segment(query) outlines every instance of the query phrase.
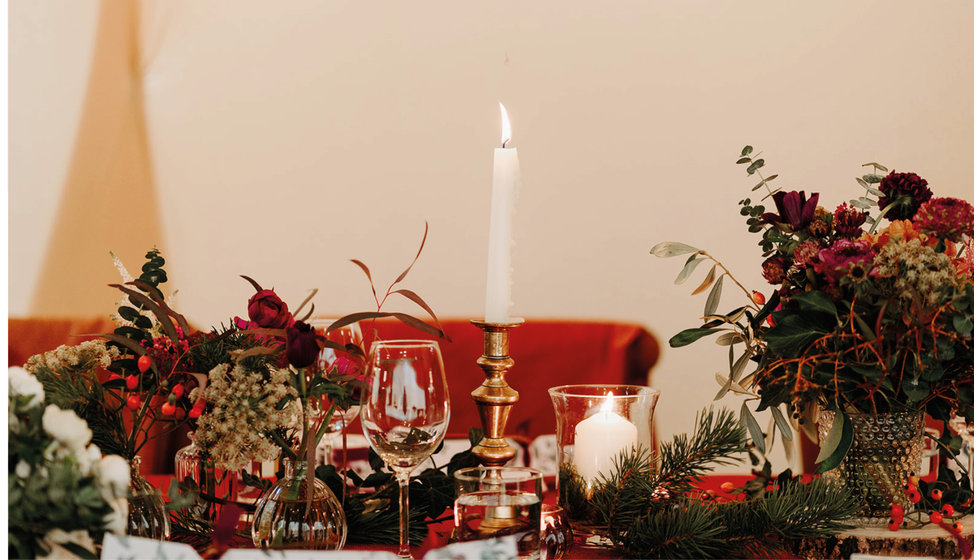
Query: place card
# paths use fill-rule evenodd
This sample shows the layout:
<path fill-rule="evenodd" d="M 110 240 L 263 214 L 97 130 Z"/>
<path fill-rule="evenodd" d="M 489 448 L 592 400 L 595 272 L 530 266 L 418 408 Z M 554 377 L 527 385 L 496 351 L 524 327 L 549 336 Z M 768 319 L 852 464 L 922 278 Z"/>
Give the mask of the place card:
<path fill-rule="evenodd" d="M 200 556 L 193 547 L 187 544 L 135 537 L 120 537 L 108 533 L 104 536 L 101 558 L 103 560 L 140 560 L 150 558 L 165 560 L 201 560 Z"/>
<path fill-rule="evenodd" d="M 423 560 L 509 560 L 519 558 L 516 535 L 503 537 L 454 543 L 441 548 L 431 550 L 424 555 Z"/>
<path fill-rule="evenodd" d="M 399 558 L 396 554 L 385 551 L 346 550 L 334 551 L 292 550 L 232 549 L 221 556 L 222 560 L 293 560 L 308 559 L 339 560 L 398 560 Z"/>

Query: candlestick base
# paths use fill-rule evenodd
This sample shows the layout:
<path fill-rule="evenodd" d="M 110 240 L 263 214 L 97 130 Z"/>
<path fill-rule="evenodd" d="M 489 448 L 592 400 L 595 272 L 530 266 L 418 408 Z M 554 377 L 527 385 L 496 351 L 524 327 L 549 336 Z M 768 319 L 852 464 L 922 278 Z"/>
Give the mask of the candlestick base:
<path fill-rule="evenodd" d="M 471 395 L 478 408 L 484 435 L 483 439 L 473 448 L 472 452 L 484 466 L 501 466 L 515 457 L 516 452 L 504 439 L 505 429 L 511 408 L 519 399 L 519 393 L 508 385 L 504 376 L 515 363 L 509 354 L 509 331 L 523 324 L 522 318 L 509 323 L 491 323 L 474 320 L 470 322 L 484 331 L 484 345 L 483 354 L 476 362 L 483 369 L 486 379 Z"/>

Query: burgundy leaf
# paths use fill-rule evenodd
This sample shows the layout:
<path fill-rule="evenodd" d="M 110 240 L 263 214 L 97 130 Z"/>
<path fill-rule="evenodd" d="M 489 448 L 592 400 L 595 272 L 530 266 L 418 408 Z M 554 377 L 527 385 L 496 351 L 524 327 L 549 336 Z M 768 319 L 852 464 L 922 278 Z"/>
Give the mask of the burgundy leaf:
<path fill-rule="evenodd" d="M 249 277 L 245 275 L 240 275 L 243 279 L 247 280 L 255 289 L 258 292 L 262 291 L 263 289 L 256 281 Z"/>
<path fill-rule="evenodd" d="M 394 317 L 408 325 L 418 330 L 435 336 L 439 338 L 448 339 L 442 330 L 432 326 L 419 319 L 407 314 L 401 313 L 391 313 L 390 316 Z"/>
<path fill-rule="evenodd" d="M 356 259 L 350 259 L 354 264 L 361 268 L 361 269 L 365 274 L 368 278 L 375 301 L 378 302 L 377 294 L 370 271 L 366 264 Z"/>
<path fill-rule="evenodd" d="M 425 310 L 434 321 L 439 329 L 442 329 L 441 324 L 431 307 L 416 293 L 410 290 L 404 289 L 394 291 L 393 293 L 399 294 L 409 299 L 417 304 Z M 443 336 L 449 341 L 452 340 L 446 335 Z"/>
<path fill-rule="evenodd" d="M 422 241 L 415 257 L 412 262 L 404 272 L 396 278 L 396 280 L 392 283 L 392 287 L 396 284 L 403 280 L 407 275 L 419 257 L 424 247 L 427 236 L 428 230 L 428 223 L 426 220 L 425 225 L 425 229 Z"/>

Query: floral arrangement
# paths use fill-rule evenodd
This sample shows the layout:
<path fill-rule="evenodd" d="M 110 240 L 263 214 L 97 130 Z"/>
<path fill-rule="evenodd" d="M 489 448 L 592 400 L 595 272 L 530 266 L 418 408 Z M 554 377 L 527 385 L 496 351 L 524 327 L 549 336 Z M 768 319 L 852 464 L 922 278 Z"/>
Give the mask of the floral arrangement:
<path fill-rule="evenodd" d="M 84 558 L 97 558 L 96 546 L 108 531 L 120 535 L 125 532 L 127 508 L 126 499 L 130 478 L 128 461 L 116 455 L 105 455 L 92 441 L 93 431 L 76 413 L 53 404 L 40 381 L 24 368 L 10 367 L 9 371 L 8 426 L 8 556 L 20 558 L 74 555 Z M 95 355 L 110 356 L 101 343 L 88 343 L 79 351 L 61 349 L 48 357 L 47 366 L 57 370 L 74 367 Z"/>
<path fill-rule="evenodd" d="M 737 162 L 759 178 L 752 191 L 765 188 L 763 200 L 772 199 L 776 212 L 745 198 L 739 202 L 750 232 L 761 234 L 761 277 L 774 287 L 770 297 L 744 287 L 717 258 L 700 249 L 676 242 L 659 243 L 650 252 L 659 257 L 690 255 L 675 283 L 683 283 L 702 262 L 713 266 L 693 294 L 708 291 L 702 325 L 678 333 L 669 342 L 675 348 L 719 332 L 718 344 L 729 347 L 729 374 L 717 376 L 722 386 L 718 398 L 731 390 L 758 402 L 757 411 L 769 410 L 783 438 L 792 439 L 791 421 L 812 436 L 821 410 L 837 411 L 835 426 L 821 448 L 819 473 L 838 466 L 852 443 L 851 415 L 920 410 L 947 424 L 939 442 L 946 457 L 955 457 L 963 440 L 948 425 L 957 416 L 973 423 L 973 235 L 974 207 L 961 199 L 934 197 L 927 181 L 914 173 L 891 172 L 879 163 L 864 164 L 871 172 L 857 178 L 863 195 L 828 210 L 819 205 L 819 194 L 779 190 L 761 170 L 766 163 L 746 145 Z M 745 294 L 748 303 L 726 313 L 717 312 L 725 277 Z M 765 452 L 765 435 L 744 403 L 741 418 L 758 450 Z M 970 488 L 946 479 L 947 492 L 972 495 Z"/>

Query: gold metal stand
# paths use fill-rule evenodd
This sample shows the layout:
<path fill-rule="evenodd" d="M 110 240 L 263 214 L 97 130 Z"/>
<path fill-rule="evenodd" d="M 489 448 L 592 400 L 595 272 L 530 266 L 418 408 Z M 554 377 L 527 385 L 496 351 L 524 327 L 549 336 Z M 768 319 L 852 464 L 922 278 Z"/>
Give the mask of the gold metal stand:
<path fill-rule="evenodd" d="M 504 440 L 505 428 L 511 408 L 519 399 L 519 393 L 507 385 L 505 375 L 515 362 L 509 355 L 509 330 L 523 324 L 523 319 L 510 323 L 489 323 L 473 320 L 472 323 L 484 331 L 484 345 L 483 354 L 476 362 L 484 371 L 486 379 L 471 395 L 478 408 L 484 433 L 483 438 L 472 451 L 484 466 L 502 466 L 515 456 L 517 452 Z"/>

